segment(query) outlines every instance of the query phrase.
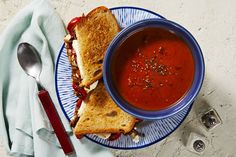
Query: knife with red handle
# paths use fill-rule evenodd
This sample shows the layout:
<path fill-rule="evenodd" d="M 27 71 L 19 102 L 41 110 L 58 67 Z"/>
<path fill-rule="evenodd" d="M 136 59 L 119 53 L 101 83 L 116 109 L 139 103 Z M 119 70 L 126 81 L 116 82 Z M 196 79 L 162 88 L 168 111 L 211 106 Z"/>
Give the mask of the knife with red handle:
<path fill-rule="evenodd" d="M 74 150 L 73 146 L 68 136 L 62 123 L 54 105 L 50 97 L 49 93 L 45 89 L 41 89 L 38 94 L 38 96 L 46 113 L 53 128 L 56 135 L 63 150 L 66 155 L 70 154 L 75 151 Z"/>

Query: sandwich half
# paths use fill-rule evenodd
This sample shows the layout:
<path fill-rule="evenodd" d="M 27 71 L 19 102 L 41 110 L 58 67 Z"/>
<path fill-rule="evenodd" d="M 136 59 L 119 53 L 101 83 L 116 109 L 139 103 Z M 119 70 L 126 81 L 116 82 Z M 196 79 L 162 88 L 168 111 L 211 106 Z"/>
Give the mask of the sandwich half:
<path fill-rule="evenodd" d="M 80 17 L 79 21 L 75 23 L 72 29 L 71 33 L 72 39 L 66 40 L 71 42 L 73 51 L 76 55 L 76 63 L 79 69 L 79 73 L 77 72 L 79 76 L 79 83 L 78 81 L 80 87 L 89 87 L 93 83 L 102 78 L 102 66 L 105 53 L 108 46 L 114 37 L 120 30 L 119 26 L 116 19 L 109 9 L 105 7 L 101 6 L 101 7 L 96 8 L 90 12 L 85 16 Z"/>
<path fill-rule="evenodd" d="M 112 99 L 107 92 L 104 85 L 102 81 L 99 81 L 99 82 L 96 88 L 90 92 L 86 99 L 84 100 L 85 106 L 75 127 L 74 131 L 76 136 L 79 137 L 82 135 L 87 134 L 114 133 L 123 133 L 125 134 L 130 132 L 134 127 L 136 120 L 136 118 L 130 115 L 122 110 L 114 103 Z"/>

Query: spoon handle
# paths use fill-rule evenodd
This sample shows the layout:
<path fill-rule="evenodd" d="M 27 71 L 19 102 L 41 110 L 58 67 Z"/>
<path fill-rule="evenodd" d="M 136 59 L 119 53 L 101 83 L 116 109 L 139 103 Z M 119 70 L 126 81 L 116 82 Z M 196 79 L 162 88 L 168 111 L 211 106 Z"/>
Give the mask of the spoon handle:
<path fill-rule="evenodd" d="M 74 151 L 73 146 L 68 136 L 62 123 L 54 105 L 52 101 L 48 92 L 44 89 L 42 90 L 40 90 L 38 94 L 40 100 L 47 115 L 51 124 L 58 139 L 65 154 L 67 155 L 73 152 Z"/>

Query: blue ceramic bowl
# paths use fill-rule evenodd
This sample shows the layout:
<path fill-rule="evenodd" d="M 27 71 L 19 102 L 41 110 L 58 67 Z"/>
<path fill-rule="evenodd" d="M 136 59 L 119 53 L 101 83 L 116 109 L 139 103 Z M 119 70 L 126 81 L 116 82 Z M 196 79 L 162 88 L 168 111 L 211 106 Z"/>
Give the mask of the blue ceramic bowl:
<path fill-rule="evenodd" d="M 185 28 L 178 24 L 174 22 L 164 19 L 146 19 L 133 24 L 123 29 L 113 40 L 110 44 L 107 50 L 104 61 L 103 68 L 103 77 L 105 86 L 108 92 L 116 104 L 122 109 L 128 113 L 136 117 L 143 119 L 149 120 L 162 119 L 170 116 L 180 111 L 192 103 L 195 99 L 201 88 L 204 77 L 204 61 L 202 53 L 200 48 L 197 42 L 194 38 Z M 170 107 L 162 110 L 154 111 L 150 111 L 142 110 L 133 106 L 123 99 L 116 88 L 114 81 L 112 78 L 112 72 L 113 70 L 111 65 L 116 58 L 116 50 L 121 44 L 123 42 L 128 38 L 134 33 L 149 27 L 154 27 L 163 28 L 174 32 L 184 40 L 188 45 L 191 50 L 194 60 L 195 68 L 194 79 L 192 85 L 185 95 L 173 105 Z"/>

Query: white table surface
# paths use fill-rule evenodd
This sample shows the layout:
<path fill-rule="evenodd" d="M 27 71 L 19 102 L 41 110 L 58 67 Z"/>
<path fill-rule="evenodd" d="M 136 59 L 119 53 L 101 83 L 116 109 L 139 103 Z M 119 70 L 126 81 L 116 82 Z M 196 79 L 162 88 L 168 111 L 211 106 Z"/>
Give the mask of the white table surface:
<path fill-rule="evenodd" d="M 204 83 L 200 93 L 195 101 L 194 106 L 187 118 L 175 132 L 160 142 L 149 147 L 142 149 L 129 151 L 121 150 L 110 150 L 118 157 L 172 157 L 182 156 L 187 157 L 191 156 L 194 157 L 200 156 L 191 152 L 185 144 L 184 145 L 187 132 L 195 132 L 206 137 L 208 142 L 205 151 L 201 156 L 208 157 L 212 156 L 217 157 L 236 157 L 236 86 L 235 82 L 236 78 L 236 0 L 177 0 L 173 1 L 167 0 L 160 0 L 156 1 L 150 0 L 106 0 L 102 1 L 90 0 L 51 0 L 52 4 L 66 24 L 73 16 L 79 16 L 83 13 L 86 13 L 97 6 L 104 5 L 108 7 L 125 6 L 133 6 L 142 7 L 156 12 L 162 15 L 168 19 L 176 22 L 182 25 L 192 33 L 200 45 L 205 59 L 206 70 Z M 15 14 L 31 1 L 29 0 L 0 0 L 0 34 Z M 203 127 L 199 121 L 199 116 L 206 107 L 209 106 L 216 110 L 221 118 L 223 123 L 212 130 L 208 131 Z M 2 141 L 0 137 L 0 157 L 8 157 L 3 147 Z"/>

